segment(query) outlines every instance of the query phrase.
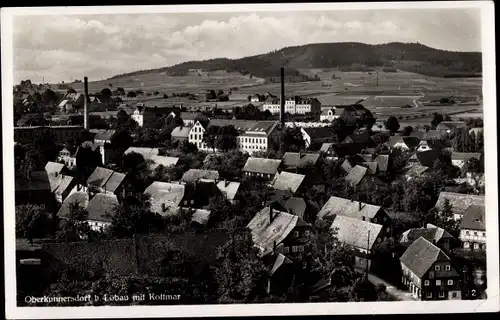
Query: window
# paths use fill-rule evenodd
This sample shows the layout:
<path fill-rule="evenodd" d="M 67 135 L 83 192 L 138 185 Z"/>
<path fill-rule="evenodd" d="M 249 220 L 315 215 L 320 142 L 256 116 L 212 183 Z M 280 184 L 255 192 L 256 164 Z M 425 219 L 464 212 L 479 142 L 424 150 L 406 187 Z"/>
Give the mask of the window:
<path fill-rule="evenodd" d="M 284 252 L 285 254 L 289 253 L 289 247 L 284 247 Z"/>
<path fill-rule="evenodd" d="M 457 298 L 457 292 L 452 292 L 452 296 L 453 298 Z"/>
<path fill-rule="evenodd" d="M 485 231 L 484 233 L 483 231 L 482 236 L 485 237 L 486 235 Z"/>
<path fill-rule="evenodd" d="M 477 232 L 474 232 L 474 235 L 477 236 Z"/>
<path fill-rule="evenodd" d="M 429 280 L 425 280 L 424 282 L 424 286 L 429 286 L 430 285 L 430 281 Z"/>
<path fill-rule="evenodd" d="M 453 280 L 451 279 L 447 281 L 447 285 L 453 285 Z"/>
<path fill-rule="evenodd" d="M 445 293 L 443 292 L 439 292 L 439 296 L 440 298 L 444 298 L 445 297 Z"/>
<path fill-rule="evenodd" d="M 440 266 L 438 265 L 436 265 L 435 268 L 436 271 L 440 271 Z"/>
<path fill-rule="evenodd" d="M 307 262 L 302 262 L 302 268 L 305 269 L 307 268 Z"/>
<path fill-rule="evenodd" d="M 450 271 L 451 270 L 451 266 L 450 265 L 446 265 L 445 268 L 446 271 Z"/>
<path fill-rule="evenodd" d="M 294 234 L 293 232 L 294 237 L 298 237 L 299 236 L 299 232 L 298 231 L 294 231 Z"/>
<path fill-rule="evenodd" d="M 468 231 L 466 231 L 466 235 L 470 235 L 470 232 Z"/>
<path fill-rule="evenodd" d="M 486 244 L 483 244 L 482 247 L 482 249 L 486 250 Z"/>
<path fill-rule="evenodd" d="M 440 286 L 441 284 L 441 280 L 436 280 L 436 286 Z"/>
<path fill-rule="evenodd" d="M 293 253 L 297 252 L 297 246 L 292 246 L 292 252 L 295 252 Z"/>
<path fill-rule="evenodd" d="M 469 242 L 464 242 L 464 248 L 466 249 L 470 248 L 470 246 Z"/>
<path fill-rule="evenodd" d="M 478 243 L 474 243 L 474 249 L 478 249 L 479 248 L 479 244 Z"/>
<path fill-rule="evenodd" d="M 300 252 L 304 252 L 304 245 L 303 247 L 302 245 L 298 247 L 298 251 Z"/>
<path fill-rule="evenodd" d="M 426 297 L 428 298 L 432 298 L 432 292 L 427 292 Z"/>
<path fill-rule="evenodd" d="M 305 236 L 309 236 L 310 234 L 309 230 L 306 230 L 305 232 Z"/>

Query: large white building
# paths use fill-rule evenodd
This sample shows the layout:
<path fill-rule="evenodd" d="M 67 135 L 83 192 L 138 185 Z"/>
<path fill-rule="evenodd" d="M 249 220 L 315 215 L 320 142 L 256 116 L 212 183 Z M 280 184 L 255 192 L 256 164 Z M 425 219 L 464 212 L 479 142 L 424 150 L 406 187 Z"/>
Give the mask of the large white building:
<path fill-rule="evenodd" d="M 310 113 L 317 114 L 321 113 L 321 103 L 315 98 L 310 98 L 302 99 L 299 97 L 293 97 L 285 100 L 285 113 L 296 114 L 303 114 Z M 268 99 L 262 106 L 262 111 L 269 110 L 272 114 L 280 113 L 280 99 Z"/>
<path fill-rule="evenodd" d="M 245 152 L 252 153 L 258 151 L 267 151 L 270 143 L 269 138 L 273 133 L 278 125 L 278 121 L 261 121 L 218 119 L 213 119 L 204 127 L 198 120 L 189 132 L 188 141 L 191 143 L 195 144 L 199 150 L 208 151 L 214 151 L 203 142 L 203 135 L 210 126 L 218 126 L 220 127 L 233 125 L 238 132 L 237 141 L 238 150 Z"/>

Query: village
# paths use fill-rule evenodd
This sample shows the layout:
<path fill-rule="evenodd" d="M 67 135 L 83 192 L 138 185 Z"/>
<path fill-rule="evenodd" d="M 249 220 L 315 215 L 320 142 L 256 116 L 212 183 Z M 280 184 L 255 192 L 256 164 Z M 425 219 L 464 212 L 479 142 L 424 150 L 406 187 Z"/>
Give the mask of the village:
<path fill-rule="evenodd" d="M 182 106 L 154 107 L 137 104 L 130 112 L 120 109 L 114 117 L 96 120 L 87 111 L 99 98 L 89 96 L 86 79 L 84 93 L 69 92 L 56 104 L 66 112 L 74 104 L 83 104 L 83 112 L 57 124 L 57 113 L 50 121 L 31 109 L 32 101 L 20 98 L 28 115 L 20 116 L 14 128 L 16 226 L 18 273 L 38 274 L 38 283 L 18 282 L 18 295 L 77 293 L 81 295 L 107 288 L 101 294 L 133 294 L 137 287 L 147 287 L 159 294 L 181 294 L 180 300 L 167 303 L 203 303 L 349 301 L 398 301 L 479 299 L 487 297 L 483 119 L 455 120 L 436 112 L 428 125 L 402 126 L 395 116 L 380 121 L 362 104 L 324 106 L 315 98 L 285 97 L 285 83 L 282 70 L 280 98 L 270 94 L 249 96 L 249 105 L 231 110 L 204 109 L 192 110 Z M 79 275 L 78 285 L 69 280 L 68 274 Z M 120 284 L 123 278 L 129 279 L 128 286 Z M 262 101 L 260 108 L 250 104 Z"/>

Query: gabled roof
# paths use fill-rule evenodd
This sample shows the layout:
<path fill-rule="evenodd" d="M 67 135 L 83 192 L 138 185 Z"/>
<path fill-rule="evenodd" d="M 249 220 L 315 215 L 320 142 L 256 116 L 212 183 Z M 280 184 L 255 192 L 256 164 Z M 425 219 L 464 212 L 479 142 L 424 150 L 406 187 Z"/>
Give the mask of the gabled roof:
<path fill-rule="evenodd" d="M 378 155 L 375 159 L 374 161 L 378 163 L 378 167 L 379 171 L 384 172 L 388 171 L 389 155 Z"/>
<path fill-rule="evenodd" d="M 421 140 L 423 140 L 426 134 L 426 132 L 424 131 L 420 131 L 421 130 L 417 131 L 413 131 L 410 133 L 410 137 L 416 137 L 420 139 Z"/>
<path fill-rule="evenodd" d="M 101 167 L 97 167 L 87 180 L 87 184 L 92 186 L 104 188 L 106 191 L 115 192 L 117 188 L 121 185 L 126 176 L 125 174 L 119 173 L 109 169 Z"/>
<path fill-rule="evenodd" d="M 104 187 L 105 190 L 114 193 L 120 186 L 125 179 L 126 177 L 126 175 L 122 173 L 117 172 L 113 172 L 113 173 L 106 183 Z"/>
<path fill-rule="evenodd" d="M 466 126 L 465 122 L 461 121 L 441 121 L 436 127 L 437 130 L 443 130 L 459 128 L 465 128 Z"/>
<path fill-rule="evenodd" d="M 332 143 L 323 143 L 321 146 L 320 151 L 323 152 L 328 152 L 332 146 L 334 144 Z"/>
<path fill-rule="evenodd" d="M 293 194 L 299 189 L 305 178 L 305 175 L 297 174 L 283 171 L 277 175 L 275 179 L 273 184 L 273 188 L 277 190 L 289 191 Z"/>
<path fill-rule="evenodd" d="M 276 127 L 279 123 L 278 121 L 258 121 L 254 126 L 249 129 L 245 130 L 251 133 L 256 132 L 258 133 L 265 132 L 267 135 L 271 133 Z"/>
<path fill-rule="evenodd" d="M 334 134 L 333 128 L 327 127 L 302 127 L 304 128 L 300 128 L 308 134 L 311 138 L 312 139 L 333 138 Z"/>
<path fill-rule="evenodd" d="M 345 178 L 346 182 L 348 182 L 351 186 L 355 186 L 359 184 L 366 174 L 368 169 L 365 167 L 358 165 L 356 165 L 348 174 Z"/>
<path fill-rule="evenodd" d="M 59 210 L 57 215 L 60 217 L 64 217 L 70 214 L 70 205 L 76 202 L 77 203 L 83 208 L 86 209 L 89 202 L 89 197 L 87 193 L 78 191 L 70 194 L 63 202 L 60 209 Z"/>
<path fill-rule="evenodd" d="M 288 168 L 301 168 L 305 167 L 310 164 L 311 165 L 315 165 L 317 162 L 319 158 L 319 153 L 306 153 L 290 152 L 286 152 L 282 158 L 284 166 Z"/>
<path fill-rule="evenodd" d="M 420 176 L 424 173 L 428 171 L 429 167 L 423 166 L 418 164 L 414 164 L 408 168 L 405 174 L 411 177 Z"/>
<path fill-rule="evenodd" d="M 452 152 L 451 157 L 452 160 L 463 161 L 467 162 L 469 160 L 473 158 L 480 160 L 481 154 L 482 153 L 474 153 L 456 152 Z"/>
<path fill-rule="evenodd" d="M 419 162 L 422 166 L 431 167 L 433 167 L 435 161 L 439 158 L 439 153 L 434 150 L 429 150 L 425 151 L 419 152 L 416 153 L 416 157 Z"/>
<path fill-rule="evenodd" d="M 64 164 L 53 162 L 49 161 L 45 166 L 45 170 L 49 175 L 52 174 L 56 174 L 54 173 L 60 174 L 63 170 L 65 166 Z"/>
<path fill-rule="evenodd" d="M 426 132 L 423 138 L 424 140 L 428 140 L 439 139 L 442 137 L 442 133 L 440 131 L 436 130 L 430 130 Z"/>
<path fill-rule="evenodd" d="M 165 167 L 174 166 L 178 163 L 179 159 L 180 158 L 174 157 L 160 156 L 156 155 L 152 155 L 150 159 L 151 161 L 149 168 L 153 170 L 156 169 L 159 165 L 163 165 Z"/>
<path fill-rule="evenodd" d="M 191 221 L 202 225 L 206 225 L 208 222 L 210 217 L 211 211 L 202 209 L 195 209 L 195 210 L 193 213 Z"/>
<path fill-rule="evenodd" d="M 66 175 L 59 175 L 58 178 L 57 187 L 52 191 L 56 194 L 62 195 L 65 192 L 70 188 L 74 179 L 72 176 Z"/>
<path fill-rule="evenodd" d="M 391 148 L 393 148 L 398 144 L 403 144 L 405 145 L 410 149 L 412 150 L 419 146 L 420 140 L 420 139 L 414 136 L 407 137 L 406 135 L 405 137 L 398 135 L 394 135 L 396 136 L 391 136 L 389 139 L 389 144 Z"/>
<path fill-rule="evenodd" d="M 193 182 L 199 180 L 211 180 L 215 181 L 219 180 L 219 172 L 215 170 L 190 169 L 186 172 L 185 172 L 181 180 L 185 182 Z"/>
<path fill-rule="evenodd" d="M 192 127 L 186 126 L 182 126 L 184 127 L 177 126 L 179 127 L 176 127 L 172 130 L 171 135 L 172 137 L 183 138 L 187 138 L 189 135 L 191 128 Z"/>
<path fill-rule="evenodd" d="M 271 210 L 269 206 L 263 209 L 255 215 L 253 219 L 249 222 L 247 226 L 251 231 L 255 245 L 259 247 L 263 255 L 264 255 L 274 250 L 274 244 L 279 245 L 290 233 L 296 226 L 306 226 L 309 224 L 305 223 L 300 217 L 287 213 L 272 209 L 273 218 L 271 221 L 270 212 Z"/>
<path fill-rule="evenodd" d="M 212 126 L 216 126 L 220 127 L 227 126 L 234 126 L 236 130 L 241 131 L 246 131 L 251 129 L 257 125 L 259 121 L 249 120 L 227 119 L 210 119 L 210 120 L 206 127 L 208 128 Z"/>
<path fill-rule="evenodd" d="M 235 182 L 224 180 L 217 182 L 217 186 L 221 192 L 225 195 L 228 200 L 234 200 L 240 186 L 240 182 Z"/>
<path fill-rule="evenodd" d="M 335 216 L 336 215 L 348 216 L 354 218 L 362 220 L 363 216 L 367 219 L 372 219 L 382 208 L 379 206 L 374 205 L 348 199 L 337 197 L 329 197 L 329 199 L 321 209 L 317 216 L 318 219 L 323 219 Z"/>
<path fill-rule="evenodd" d="M 378 169 L 378 163 L 376 162 L 362 162 L 361 165 L 366 167 L 368 169 L 368 173 L 372 174 L 376 174 Z"/>
<path fill-rule="evenodd" d="M 483 128 L 479 127 L 474 127 L 476 128 L 471 128 L 469 131 L 469 135 L 473 133 L 476 135 L 476 138 L 478 134 L 483 132 L 484 130 Z"/>
<path fill-rule="evenodd" d="M 136 147 L 135 147 L 129 147 L 124 153 L 125 155 L 133 152 L 136 153 L 143 155 L 144 159 L 152 159 L 150 158 L 154 155 L 158 155 L 159 153 L 159 149 L 157 148 Z"/>
<path fill-rule="evenodd" d="M 453 239 L 454 237 L 445 230 L 441 228 L 429 225 L 425 228 L 415 228 L 409 229 L 404 232 L 400 238 L 400 243 L 406 246 L 408 246 L 416 240 L 421 237 L 422 237 L 431 242 L 435 241 L 434 243 L 438 242 L 444 238 Z"/>
<path fill-rule="evenodd" d="M 261 258 L 263 262 L 267 267 L 270 275 L 273 275 L 282 265 L 286 264 L 290 264 L 293 262 L 292 261 L 279 252 L 271 252 L 268 254 Z"/>
<path fill-rule="evenodd" d="M 382 225 L 377 224 L 345 216 L 338 215 L 334 219 L 330 228 L 339 241 L 354 247 L 367 250 L 371 250 L 382 229 Z"/>
<path fill-rule="evenodd" d="M 181 184 L 168 183 L 164 182 L 155 181 L 145 189 L 144 194 L 149 194 L 151 203 L 151 210 L 156 213 L 163 215 L 165 214 L 162 205 L 163 203 L 167 212 L 179 206 L 184 197 L 185 193 L 185 186 Z"/>
<path fill-rule="evenodd" d="M 118 199 L 115 195 L 111 195 L 102 193 L 97 193 L 89 202 L 87 207 L 88 215 L 88 220 L 107 222 L 112 222 L 112 217 L 108 215 L 114 214 L 115 207 L 119 205 Z"/>
<path fill-rule="evenodd" d="M 180 116 L 182 119 L 183 120 L 194 120 L 199 116 L 203 114 L 200 112 L 180 112 Z"/>
<path fill-rule="evenodd" d="M 277 173 L 279 167 L 282 161 L 281 159 L 269 159 L 265 158 L 249 157 L 246 162 L 242 170 L 244 172 L 249 172 L 258 173 L 269 174 L 273 175 Z"/>
<path fill-rule="evenodd" d="M 446 192 L 441 192 L 437 201 L 435 207 L 442 211 L 446 199 L 448 199 L 452 208 L 452 213 L 460 215 L 464 214 L 467 209 L 472 205 L 485 205 L 485 196 L 483 195 L 462 194 L 458 193 Z"/>
<path fill-rule="evenodd" d="M 462 229 L 468 229 L 486 231 L 485 222 L 486 224 L 485 217 L 485 205 L 471 205 L 465 210 L 460 227 Z"/>
<path fill-rule="evenodd" d="M 411 244 L 403 254 L 400 258 L 400 261 L 417 276 L 421 278 L 426 274 L 429 269 L 433 266 L 435 262 L 440 261 L 449 261 L 450 259 L 443 251 L 433 244 L 424 238 L 420 237 Z"/>

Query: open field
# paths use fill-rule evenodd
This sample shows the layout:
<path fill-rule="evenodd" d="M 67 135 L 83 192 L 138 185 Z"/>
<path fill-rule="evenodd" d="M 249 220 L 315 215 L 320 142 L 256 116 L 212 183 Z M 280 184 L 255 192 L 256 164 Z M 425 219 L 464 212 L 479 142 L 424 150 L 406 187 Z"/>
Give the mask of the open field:
<path fill-rule="evenodd" d="M 300 71 L 311 76 L 317 75 L 322 81 L 315 81 L 285 84 L 285 94 L 316 97 L 324 106 L 352 104 L 358 102 L 369 108 L 376 117 L 383 119 L 391 115 L 402 117 L 400 121 L 429 123 L 433 112 L 454 115 L 460 113 L 460 117 L 466 118 L 468 114 L 481 115 L 482 111 L 481 99 L 482 95 L 482 78 L 466 78 L 462 79 L 429 77 L 413 73 L 400 71 L 388 73 L 378 70 L 378 83 L 377 72 L 341 72 L 335 69 L 301 69 Z M 247 95 L 271 93 L 280 97 L 280 83 L 265 83 L 263 79 L 253 78 L 236 73 L 228 73 L 224 71 L 208 72 L 199 71 L 187 76 L 168 76 L 162 73 L 154 73 L 93 82 L 89 82 L 89 91 L 95 92 L 112 85 L 111 89 L 122 86 L 126 91 L 141 89 L 146 92 L 160 91 L 160 96 L 142 96 L 132 99 L 124 98 L 124 103 L 132 105 L 139 102 L 149 106 L 165 107 L 170 106 L 190 106 L 199 107 L 216 105 L 221 108 L 227 109 L 248 104 Z M 228 102 L 205 102 L 204 91 L 208 89 L 222 89 L 226 91 L 232 87 L 238 87 L 238 90 L 233 91 Z M 431 105 L 422 104 L 452 96 L 464 103 L 451 106 L 440 105 L 438 102 Z M 188 92 L 196 95 L 196 101 L 185 98 L 173 98 L 163 99 L 163 93 L 167 93 L 170 97 L 173 92 Z M 79 92 L 83 89 L 83 83 L 70 84 Z M 406 105 L 412 108 L 400 108 Z M 336 78 L 332 79 L 334 73 Z"/>

